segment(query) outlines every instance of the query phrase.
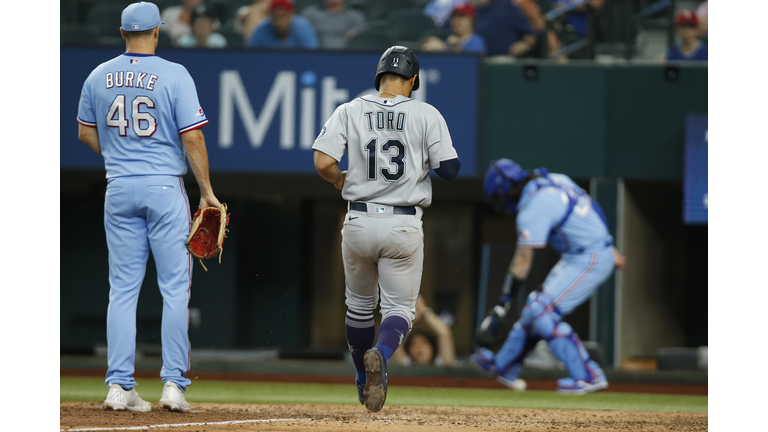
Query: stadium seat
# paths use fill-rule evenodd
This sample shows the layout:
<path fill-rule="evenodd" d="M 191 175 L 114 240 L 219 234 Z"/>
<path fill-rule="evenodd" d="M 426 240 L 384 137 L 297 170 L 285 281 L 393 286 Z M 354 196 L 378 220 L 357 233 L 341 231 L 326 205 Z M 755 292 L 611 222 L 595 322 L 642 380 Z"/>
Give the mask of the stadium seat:
<path fill-rule="evenodd" d="M 389 32 L 377 29 L 365 29 L 350 39 L 347 45 L 347 49 L 372 50 L 383 50 L 395 44 L 395 40 Z"/>
<path fill-rule="evenodd" d="M 416 40 L 425 32 L 436 28 L 433 19 L 423 14 L 423 10 L 417 9 L 407 9 L 405 10 L 395 10 L 388 15 L 389 20 L 397 38 L 401 40 Z"/>
<path fill-rule="evenodd" d="M 72 24 L 62 24 L 60 30 L 60 45 L 94 45 L 97 43 L 98 33 L 96 29 L 91 26 Z"/>
<path fill-rule="evenodd" d="M 104 4 L 94 7 L 89 13 L 85 23 L 92 26 L 97 30 L 99 36 L 106 37 L 120 37 L 119 29 L 121 25 L 121 15 L 125 6 L 116 4 Z"/>
<path fill-rule="evenodd" d="M 444 41 L 445 41 L 450 34 L 452 34 L 452 30 L 445 28 L 434 28 L 423 32 L 420 36 L 419 34 L 418 40 L 421 41 L 427 38 L 432 36 L 437 37 Z"/>
<path fill-rule="evenodd" d="M 294 0 L 294 2 L 297 13 L 301 14 L 304 10 L 310 6 L 314 5 L 318 5 L 322 4 L 323 0 Z"/>
<path fill-rule="evenodd" d="M 221 28 L 216 31 L 226 38 L 227 42 L 227 48 L 243 48 L 244 44 L 243 38 L 241 33 L 235 32 L 231 30 Z"/>
<path fill-rule="evenodd" d="M 224 23 L 226 22 L 235 15 L 235 10 L 232 4 L 227 1 L 223 0 L 213 0 L 208 3 L 213 9 L 216 13 L 216 17 L 220 20 L 218 21 Z"/>
<path fill-rule="evenodd" d="M 102 36 L 98 38 L 98 44 L 104 46 L 125 47 L 125 40 L 120 36 Z"/>
<path fill-rule="evenodd" d="M 389 20 L 385 19 L 380 19 L 376 20 L 373 20 L 366 22 L 366 29 L 378 29 L 384 31 L 391 31 L 391 26 Z"/>
<path fill-rule="evenodd" d="M 346 2 L 346 6 L 351 9 L 357 10 L 363 12 L 364 14 L 366 9 L 371 1 L 372 0 L 349 0 Z"/>
<path fill-rule="evenodd" d="M 373 20 L 386 18 L 392 11 L 396 11 L 402 9 L 410 9 L 414 7 L 413 3 L 409 0 L 390 0 L 384 1 L 381 0 L 377 1 L 368 2 L 365 12 L 367 20 Z"/>
<path fill-rule="evenodd" d="M 171 38 L 169 32 L 165 31 L 161 28 L 158 39 L 158 47 L 167 48 L 173 47 L 173 43 Z"/>

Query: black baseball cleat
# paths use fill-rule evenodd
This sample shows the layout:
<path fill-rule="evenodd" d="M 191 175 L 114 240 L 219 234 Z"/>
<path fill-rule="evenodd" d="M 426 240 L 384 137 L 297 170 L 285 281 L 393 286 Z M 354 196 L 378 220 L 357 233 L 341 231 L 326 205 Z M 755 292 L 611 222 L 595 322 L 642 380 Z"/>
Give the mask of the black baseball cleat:
<path fill-rule="evenodd" d="M 366 351 L 363 359 L 367 377 L 366 383 L 363 392 L 363 396 L 364 404 L 370 412 L 377 412 L 381 410 L 385 403 L 387 392 L 387 368 L 383 353 L 380 348 L 375 347 Z"/>

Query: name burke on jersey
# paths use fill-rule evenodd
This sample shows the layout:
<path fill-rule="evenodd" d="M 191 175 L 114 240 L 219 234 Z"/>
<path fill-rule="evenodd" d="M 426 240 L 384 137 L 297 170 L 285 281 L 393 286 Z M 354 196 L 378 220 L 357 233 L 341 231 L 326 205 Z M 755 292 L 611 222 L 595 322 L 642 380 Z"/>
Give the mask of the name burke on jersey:
<path fill-rule="evenodd" d="M 381 131 L 395 131 L 402 132 L 405 127 L 406 116 L 405 112 L 386 111 L 381 110 L 377 111 L 370 111 L 364 113 L 370 131 L 376 130 Z"/>
<path fill-rule="evenodd" d="M 147 89 L 145 90 L 154 91 L 154 86 L 159 77 L 155 75 L 151 75 L 147 73 L 128 71 L 120 71 L 116 72 L 110 72 L 106 74 L 106 88 L 110 89 L 114 87 L 129 87 Z"/>

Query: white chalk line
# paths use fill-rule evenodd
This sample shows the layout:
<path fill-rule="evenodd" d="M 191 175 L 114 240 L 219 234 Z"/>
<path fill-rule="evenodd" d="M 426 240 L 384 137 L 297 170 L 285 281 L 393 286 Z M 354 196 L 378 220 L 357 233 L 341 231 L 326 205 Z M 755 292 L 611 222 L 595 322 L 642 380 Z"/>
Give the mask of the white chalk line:
<path fill-rule="evenodd" d="M 214 425 L 224 425 L 250 423 L 273 422 L 298 421 L 307 421 L 312 419 L 302 418 L 304 419 L 285 418 L 287 419 L 263 419 L 245 420 L 233 421 L 211 422 L 182 423 L 180 424 L 164 424 L 140 426 L 121 427 L 109 428 L 82 428 L 60 429 L 60 432 L 108 431 L 131 430 L 140 430 L 177 427 Z"/>

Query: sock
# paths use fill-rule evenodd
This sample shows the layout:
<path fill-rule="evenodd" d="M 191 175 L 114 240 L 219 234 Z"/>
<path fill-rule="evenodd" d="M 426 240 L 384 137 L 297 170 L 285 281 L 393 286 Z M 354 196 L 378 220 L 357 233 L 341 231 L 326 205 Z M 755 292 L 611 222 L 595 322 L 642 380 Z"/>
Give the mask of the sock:
<path fill-rule="evenodd" d="M 365 352 L 372 347 L 375 335 L 375 330 L 372 311 L 366 312 L 358 312 L 348 309 L 345 321 L 345 329 L 348 346 L 353 360 L 357 375 L 358 382 L 365 383 L 366 379 L 366 375 L 363 360 Z"/>
<path fill-rule="evenodd" d="M 392 315 L 383 320 L 379 328 L 378 335 L 378 340 L 376 346 L 382 350 L 387 361 L 402 343 L 409 330 L 409 324 L 403 317 Z"/>

